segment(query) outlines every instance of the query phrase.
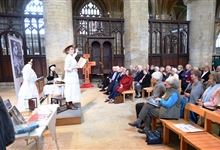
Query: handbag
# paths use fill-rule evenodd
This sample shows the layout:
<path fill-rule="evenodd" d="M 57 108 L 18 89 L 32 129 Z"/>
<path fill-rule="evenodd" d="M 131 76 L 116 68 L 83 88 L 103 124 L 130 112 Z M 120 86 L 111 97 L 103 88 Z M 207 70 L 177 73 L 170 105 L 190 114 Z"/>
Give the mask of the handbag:
<path fill-rule="evenodd" d="M 162 143 L 161 136 L 161 132 L 157 130 L 152 130 L 154 131 L 146 131 L 146 141 L 148 145 L 153 144 L 161 144 Z"/>
<path fill-rule="evenodd" d="M 115 97 L 114 103 L 116 104 L 123 103 L 123 96 L 120 92 L 118 95 L 118 96 Z"/>

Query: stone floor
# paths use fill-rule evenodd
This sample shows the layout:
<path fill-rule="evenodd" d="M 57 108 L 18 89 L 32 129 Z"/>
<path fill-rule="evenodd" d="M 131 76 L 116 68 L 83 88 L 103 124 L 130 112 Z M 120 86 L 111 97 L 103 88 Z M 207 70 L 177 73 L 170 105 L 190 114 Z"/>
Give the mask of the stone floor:
<path fill-rule="evenodd" d="M 56 127 L 57 140 L 57 144 L 53 141 L 50 134 L 48 130 L 46 130 L 40 140 L 41 149 L 46 150 L 54 150 L 58 149 L 63 150 L 72 150 L 76 149 L 81 150 L 86 149 L 97 150 L 95 149 L 110 150 L 114 150 L 118 149 L 123 150 L 133 149 L 142 150 L 179 150 L 179 142 L 177 134 L 172 134 L 170 138 L 170 143 L 167 145 L 160 144 L 156 145 L 148 145 L 145 141 L 146 136 L 138 133 L 136 128 L 129 126 L 128 123 L 133 121 L 136 119 L 135 108 L 136 103 L 144 101 L 144 98 L 136 99 L 134 103 L 130 99 L 126 99 L 126 102 L 121 104 L 112 104 L 104 103 L 104 100 L 108 97 L 99 91 L 100 89 L 96 87 L 93 88 L 81 89 L 82 93 L 81 103 L 84 116 L 84 120 L 82 124 L 76 125 L 60 126 Z M 16 140 L 14 143 L 7 147 L 7 150 L 29 150 L 36 149 L 35 142 L 27 146 L 24 140 Z M 0 95 L 4 100 L 9 98 L 12 104 L 16 104 L 15 92 L 14 89 L 0 89 Z M 95 83 L 94 86 L 98 86 Z"/>

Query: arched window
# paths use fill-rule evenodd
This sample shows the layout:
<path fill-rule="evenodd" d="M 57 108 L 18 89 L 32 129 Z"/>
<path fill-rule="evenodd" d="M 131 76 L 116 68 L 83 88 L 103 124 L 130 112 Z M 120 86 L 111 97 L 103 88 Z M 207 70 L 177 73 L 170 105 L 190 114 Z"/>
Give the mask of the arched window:
<path fill-rule="evenodd" d="M 24 14 L 34 15 L 38 14 L 36 15 L 43 15 L 43 5 L 42 0 L 31 0 L 26 7 L 26 8 L 24 12 Z"/>
<path fill-rule="evenodd" d="M 80 12 L 80 16 L 93 17 L 101 17 L 101 13 L 97 6 L 96 6 L 91 2 L 88 3 L 84 6 Z"/>
<path fill-rule="evenodd" d="M 27 50 L 27 55 L 45 55 L 44 36 L 45 33 L 44 28 L 44 21 L 43 16 L 41 17 L 36 17 L 35 15 L 43 15 L 43 7 L 42 0 L 31 0 L 27 5 L 25 10 L 24 13 L 24 14 L 28 14 L 29 16 L 25 17 L 24 21 L 25 29 L 26 42 Z M 33 15 L 35 16 L 30 16 L 32 15 Z"/>

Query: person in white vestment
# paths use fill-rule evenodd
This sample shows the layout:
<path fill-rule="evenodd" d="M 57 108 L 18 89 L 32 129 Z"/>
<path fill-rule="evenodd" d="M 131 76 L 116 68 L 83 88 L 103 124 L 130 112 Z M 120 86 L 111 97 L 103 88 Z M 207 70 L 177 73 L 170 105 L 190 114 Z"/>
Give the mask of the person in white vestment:
<path fill-rule="evenodd" d="M 33 62 L 32 58 L 31 61 L 26 64 L 23 69 L 22 71 L 23 75 L 23 82 L 20 88 L 18 95 L 18 99 L 17 108 L 21 110 L 22 109 L 24 109 L 24 99 L 37 98 L 37 106 L 41 105 L 40 104 L 39 95 L 38 90 L 36 84 L 37 76 L 35 72 L 32 68 L 32 60 Z"/>
<path fill-rule="evenodd" d="M 65 96 L 67 104 L 67 107 L 68 109 L 77 110 L 77 106 L 72 103 L 80 99 L 81 95 L 79 79 L 78 72 L 77 68 L 80 68 L 77 66 L 77 62 L 75 58 L 77 54 L 78 50 L 74 45 L 69 45 L 62 51 L 67 54 L 65 60 L 65 67 L 64 65 L 65 75 L 64 81 L 65 83 Z"/>

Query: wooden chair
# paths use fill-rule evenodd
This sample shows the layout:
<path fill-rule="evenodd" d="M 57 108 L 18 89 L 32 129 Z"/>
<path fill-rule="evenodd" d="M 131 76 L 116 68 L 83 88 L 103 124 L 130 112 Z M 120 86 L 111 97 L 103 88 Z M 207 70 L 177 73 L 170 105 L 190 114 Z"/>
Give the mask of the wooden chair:
<path fill-rule="evenodd" d="M 187 143 L 194 147 L 194 148 L 202 150 L 206 150 L 219 149 L 220 145 L 220 138 L 215 135 L 212 134 L 212 124 L 213 122 L 220 123 L 220 116 L 218 113 L 207 110 L 205 110 L 205 125 L 204 127 L 206 132 L 191 133 L 185 134 L 182 135 L 181 140 L 180 149 L 183 150 L 187 150 Z"/>
<path fill-rule="evenodd" d="M 196 105 L 191 103 L 187 103 L 185 106 L 184 111 L 184 118 L 181 118 L 177 120 L 170 120 L 157 118 L 159 120 L 162 122 L 163 128 L 163 143 L 165 144 L 169 143 L 169 130 L 171 130 L 175 133 L 179 135 L 180 139 L 183 134 L 186 134 L 186 132 L 185 132 L 180 129 L 176 127 L 175 126 L 174 124 L 184 123 L 186 124 L 190 124 L 204 131 L 205 131 L 205 129 L 197 125 L 190 121 L 190 111 L 194 112 L 203 117 L 205 117 L 205 115 L 206 109 L 200 107 Z M 156 118 L 155 118 L 152 118 L 152 130 L 155 130 L 156 128 Z"/>
<path fill-rule="evenodd" d="M 142 98 L 146 97 L 145 96 L 145 90 L 148 94 L 148 97 L 150 97 L 152 91 L 155 83 L 155 80 L 151 78 L 151 86 L 149 87 L 143 88 L 142 91 Z"/>
<path fill-rule="evenodd" d="M 132 102 L 134 102 L 135 93 L 134 86 L 134 82 L 132 82 L 131 89 L 126 91 L 124 91 L 122 92 L 123 98 L 123 102 L 125 102 L 125 95 L 127 94 L 131 94 L 132 96 Z"/>
<path fill-rule="evenodd" d="M 181 86 L 182 80 L 179 80 L 179 88 L 178 89 L 180 93 L 182 89 L 181 90 Z"/>

